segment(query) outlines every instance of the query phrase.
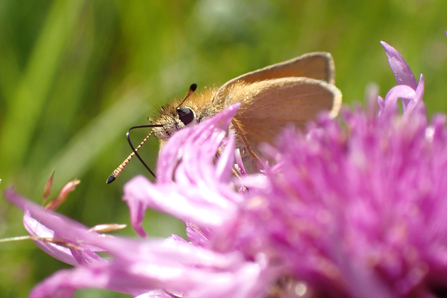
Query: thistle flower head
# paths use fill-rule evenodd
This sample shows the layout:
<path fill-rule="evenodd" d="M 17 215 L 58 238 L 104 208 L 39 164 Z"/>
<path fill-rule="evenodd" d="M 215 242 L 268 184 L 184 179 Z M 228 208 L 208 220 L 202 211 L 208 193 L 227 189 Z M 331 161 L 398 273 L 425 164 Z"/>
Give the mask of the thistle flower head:
<path fill-rule="evenodd" d="M 215 117 L 196 126 L 179 131 L 164 147 L 160 154 L 157 166 L 158 179 L 155 184 L 140 176 L 127 183 L 124 190 L 124 199 L 129 206 L 132 226 L 141 236 L 147 237 L 141 224 L 147 207 L 174 215 L 185 222 L 189 242 L 175 235 L 165 240 L 100 237 L 85 227 L 51 211 L 38 207 L 11 191 L 5 193 L 6 198 L 20 207 L 41 226 L 69 242 L 81 246 L 81 253 L 71 248 L 68 252 L 76 268 L 58 272 L 35 287 L 29 297 L 70 297 L 75 289 L 87 287 L 105 288 L 145 297 L 441 297 L 447 288 L 447 189 L 443 174 L 447 172 L 447 133 L 445 115 L 436 115 L 430 122 L 426 116 L 423 101 L 424 82 L 422 76 L 418 83 L 404 60 L 395 49 L 383 42 L 392 70 L 398 83 L 384 98 L 378 98 L 378 109 L 345 108 L 337 121 L 324 114 L 304 133 L 291 128 L 286 129 L 273 146 L 263 147 L 265 169 L 263 174 L 232 176 L 235 161 L 242 168 L 240 158 L 234 157 L 235 135 L 226 133 L 239 105 L 231 106 Z M 106 261 L 95 254 L 98 249 L 109 253 L 113 258 Z M 402 101 L 402 116 L 397 106 L 399 97 Z"/>

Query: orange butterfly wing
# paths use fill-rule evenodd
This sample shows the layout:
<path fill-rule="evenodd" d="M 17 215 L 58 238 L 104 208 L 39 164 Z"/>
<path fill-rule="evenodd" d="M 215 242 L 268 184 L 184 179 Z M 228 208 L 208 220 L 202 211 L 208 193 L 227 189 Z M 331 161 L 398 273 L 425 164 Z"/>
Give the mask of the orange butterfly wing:
<path fill-rule="evenodd" d="M 340 90 L 333 85 L 335 78 L 335 69 L 332 57 L 329 53 L 319 52 L 315 53 L 309 53 L 299 57 L 245 74 L 227 82 L 217 91 L 213 101 L 215 105 L 227 106 L 236 102 L 241 102 L 241 107 L 234 119 L 251 148 L 256 148 L 260 142 L 272 142 L 279 131 L 289 123 L 293 123 L 297 126 L 302 128 L 307 121 L 314 119 L 318 113 L 325 110 L 330 112 L 335 118 L 341 108 L 342 96 Z"/>

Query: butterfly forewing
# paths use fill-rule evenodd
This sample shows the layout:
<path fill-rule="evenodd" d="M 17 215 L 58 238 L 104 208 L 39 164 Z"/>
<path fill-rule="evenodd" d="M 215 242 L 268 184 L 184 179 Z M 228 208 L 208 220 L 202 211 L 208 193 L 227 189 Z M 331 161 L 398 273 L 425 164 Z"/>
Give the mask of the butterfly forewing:
<path fill-rule="evenodd" d="M 321 52 L 316 52 L 314 53 L 309 53 L 287 61 L 279 63 L 242 75 L 227 82 L 218 91 L 214 99 L 215 104 L 220 104 L 221 99 L 226 96 L 225 95 L 227 88 L 236 83 L 251 83 L 279 78 L 292 77 L 306 77 L 324 81 L 330 84 L 335 83 L 335 69 L 332 57 L 329 53 Z"/>

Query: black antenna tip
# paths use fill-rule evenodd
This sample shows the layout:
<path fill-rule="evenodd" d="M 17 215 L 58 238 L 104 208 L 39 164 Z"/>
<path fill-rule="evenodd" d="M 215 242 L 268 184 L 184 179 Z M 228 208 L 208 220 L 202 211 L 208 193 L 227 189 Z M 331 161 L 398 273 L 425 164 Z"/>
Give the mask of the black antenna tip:
<path fill-rule="evenodd" d="M 194 90 L 195 92 L 197 88 L 197 84 L 193 83 L 195 84 L 193 84 L 190 86 L 190 90 L 194 92 Z"/>
<path fill-rule="evenodd" d="M 106 182 L 108 184 L 109 184 L 116 180 L 116 178 L 113 173 L 108 177 L 108 178 Z"/>

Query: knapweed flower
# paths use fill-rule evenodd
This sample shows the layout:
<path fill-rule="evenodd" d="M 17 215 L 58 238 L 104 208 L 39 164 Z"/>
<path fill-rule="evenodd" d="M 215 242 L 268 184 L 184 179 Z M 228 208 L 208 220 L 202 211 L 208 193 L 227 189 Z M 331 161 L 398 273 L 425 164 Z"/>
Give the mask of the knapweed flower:
<path fill-rule="evenodd" d="M 344 109 L 337 121 L 323 114 L 305 133 L 288 127 L 273 146 L 264 146 L 263 174 L 233 176 L 235 136 L 227 131 L 239 105 L 233 105 L 213 118 L 194 127 L 184 129 L 175 134 L 161 151 L 157 166 L 158 179 L 155 184 L 143 177 L 136 177 L 125 185 L 124 199 L 129 206 L 133 228 L 144 238 L 139 240 L 117 237 L 104 237 L 69 219 L 35 205 L 10 190 L 5 193 L 7 199 L 26 211 L 24 217 L 33 219 L 35 228 L 28 228 L 31 234 L 42 228 L 60 242 L 51 243 L 60 249 L 56 257 L 77 267 L 57 272 L 34 288 L 29 297 L 70 297 L 76 289 L 88 287 L 106 288 L 142 297 L 399 297 L 444 297 L 447 290 L 447 185 L 444 175 L 447 171 L 447 132 L 445 115 L 438 115 L 428 122 L 422 98 L 424 87 L 423 77 L 417 82 L 407 64 L 395 49 L 383 43 L 391 67 L 398 83 L 383 99 L 378 96 L 378 108 L 363 108 Z M 188 241 L 174 235 L 165 241 L 147 239 L 141 223 L 147 207 L 175 215 L 186 223 Z M 97 251 L 107 252 L 112 258 L 105 260 L 96 255 Z M 402 115 L 396 103 L 400 97 L 402 101 Z"/>

